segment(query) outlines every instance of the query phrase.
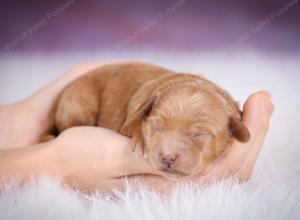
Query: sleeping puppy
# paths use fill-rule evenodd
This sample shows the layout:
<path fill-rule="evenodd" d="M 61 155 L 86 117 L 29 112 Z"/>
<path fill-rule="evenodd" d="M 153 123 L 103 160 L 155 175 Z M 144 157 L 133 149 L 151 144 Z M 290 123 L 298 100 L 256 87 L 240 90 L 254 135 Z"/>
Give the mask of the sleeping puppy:
<path fill-rule="evenodd" d="M 245 142 L 249 140 L 250 135 L 247 129 L 241 122 L 241 113 L 237 105 L 228 93 L 213 83 L 199 76 L 174 72 L 157 66 L 135 62 L 129 62 L 121 64 L 112 64 L 101 67 L 74 81 L 63 90 L 57 99 L 49 117 L 49 127 L 48 134 L 56 135 L 71 127 L 89 125 L 109 128 L 131 138 L 133 142 L 133 150 L 138 149 L 143 151 L 152 166 L 167 177 L 178 177 L 191 176 L 199 172 L 210 162 L 215 159 L 226 150 L 235 139 L 241 142 Z"/>

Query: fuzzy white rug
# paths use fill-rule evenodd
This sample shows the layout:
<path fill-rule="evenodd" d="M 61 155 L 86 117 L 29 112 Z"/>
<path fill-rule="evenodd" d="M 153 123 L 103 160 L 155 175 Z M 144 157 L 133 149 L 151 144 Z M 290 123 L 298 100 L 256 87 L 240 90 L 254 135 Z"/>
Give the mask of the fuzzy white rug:
<path fill-rule="evenodd" d="M 121 51 L 117 53 L 97 53 L 86 55 L 77 55 L 71 54 L 43 56 L 39 54 L 31 55 L 0 55 L 0 104 L 17 100 L 28 95 L 33 91 L 56 77 L 72 65 L 84 60 L 136 59 L 161 65 L 176 70 L 203 74 L 230 92 L 238 100 L 242 103 L 251 92 L 262 89 L 269 90 L 272 94 L 276 108 L 267 140 L 258 160 L 253 177 L 248 183 L 241 185 L 233 185 L 226 181 L 211 186 L 207 188 L 186 186 L 179 189 L 170 197 L 163 199 L 141 188 L 139 193 L 129 187 L 128 191 L 120 194 L 120 200 L 114 200 L 99 194 L 87 196 L 63 187 L 55 181 L 42 176 L 39 181 L 31 182 L 20 190 L 13 182 L 8 184 L 0 196 L 0 220 L 19 219 L 25 220 L 40 219 L 165 219 L 282 219 L 300 219 L 300 113 L 300 60 L 298 55 L 279 55 L 263 54 L 251 51 L 230 53 L 226 52 L 210 53 L 205 52 L 185 54 L 179 53 L 158 53 L 149 50 L 143 53 L 131 51 Z"/>

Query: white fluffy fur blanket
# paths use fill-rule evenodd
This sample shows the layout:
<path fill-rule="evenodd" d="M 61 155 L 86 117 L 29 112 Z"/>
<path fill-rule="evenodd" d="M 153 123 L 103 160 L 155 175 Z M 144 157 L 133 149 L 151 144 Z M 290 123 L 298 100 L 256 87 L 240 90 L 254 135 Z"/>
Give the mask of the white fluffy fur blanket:
<path fill-rule="evenodd" d="M 29 220 L 36 219 L 162 219 L 272 219 L 300 219 L 300 134 L 300 67 L 299 56 L 273 56 L 269 54 L 263 55 L 256 52 L 229 54 L 225 52 L 219 53 L 167 54 L 148 51 L 143 54 L 135 52 L 124 52 L 118 52 L 118 58 L 131 59 L 137 59 L 158 64 L 179 71 L 198 73 L 200 72 L 226 89 L 238 100 L 242 103 L 251 92 L 262 89 L 269 90 L 272 94 L 276 108 L 269 133 L 252 178 L 248 183 L 240 185 L 230 183 L 226 181 L 207 187 L 197 187 L 185 186 L 175 191 L 171 197 L 163 199 L 141 188 L 139 190 L 130 188 L 124 193 L 120 193 L 120 200 L 114 200 L 99 194 L 87 196 L 66 188 L 56 181 L 43 177 L 36 181 L 31 182 L 21 189 L 16 186 L 14 182 L 9 183 L 0 196 L 0 220 L 15 219 Z M 16 100 L 26 96 L 36 89 L 57 76 L 72 65 L 88 59 L 100 60 L 116 59 L 116 54 L 102 52 L 101 54 L 83 55 L 73 55 L 67 54 L 58 56 L 52 55 L 45 56 L 35 55 L 0 55 L 0 104 Z M 21 81 L 28 83 L 17 84 Z"/>

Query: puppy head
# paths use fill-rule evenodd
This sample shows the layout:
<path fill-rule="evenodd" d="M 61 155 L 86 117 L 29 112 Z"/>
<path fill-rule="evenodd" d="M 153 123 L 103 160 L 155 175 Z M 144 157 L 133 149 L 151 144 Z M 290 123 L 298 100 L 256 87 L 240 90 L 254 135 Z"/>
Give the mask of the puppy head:
<path fill-rule="evenodd" d="M 226 150 L 232 142 L 234 138 L 242 142 L 246 142 L 249 138 L 249 133 L 247 129 L 241 122 L 241 118 L 237 108 L 235 114 L 228 110 L 229 104 L 217 95 L 199 88 L 188 87 L 179 89 L 171 89 L 162 95 L 152 97 L 145 101 L 139 109 L 139 116 L 142 120 L 141 129 L 144 141 L 145 152 L 147 155 L 152 166 L 161 171 L 164 176 L 171 177 L 190 176 L 199 172 L 210 162 Z"/>

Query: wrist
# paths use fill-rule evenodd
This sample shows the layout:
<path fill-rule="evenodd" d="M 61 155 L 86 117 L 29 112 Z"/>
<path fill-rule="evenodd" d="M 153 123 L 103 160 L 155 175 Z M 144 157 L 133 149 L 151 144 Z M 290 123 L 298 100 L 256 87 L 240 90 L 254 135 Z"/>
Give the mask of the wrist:
<path fill-rule="evenodd" d="M 48 144 L 41 144 L 17 149 L 13 149 L 5 150 L 0 151 L 0 176 L 11 178 L 10 177 L 16 176 L 20 177 L 22 181 L 26 181 L 26 180 L 43 174 L 60 179 L 62 176 L 62 172 L 60 168 L 60 164 L 57 159 L 57 154 L 51 145 L 52 144 L 46 143 Z"/>
<path fill-rule="evenodd" d="M 3 106 L 0 107 L 0 134 L 1 132 L 0 139 L 0 149 L 21 147 L 29 143 L 31 138 L 28 134 L 31 129 L 31 125 L 30 123 L 32 120 L 32 111 L 28 107 L 24 100 L 16 103 Z"/>

